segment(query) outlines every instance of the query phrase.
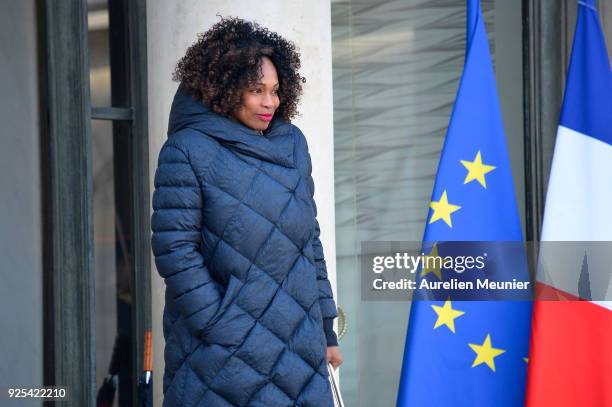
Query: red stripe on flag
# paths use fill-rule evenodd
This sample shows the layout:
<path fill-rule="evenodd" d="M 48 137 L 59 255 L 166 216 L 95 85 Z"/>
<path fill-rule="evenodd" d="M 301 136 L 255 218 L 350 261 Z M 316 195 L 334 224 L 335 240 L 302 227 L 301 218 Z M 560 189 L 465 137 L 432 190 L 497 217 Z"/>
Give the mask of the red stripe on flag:
<path fill-rule="evenodd" d="M 612 311 L 588 301 L 539 301 L 534 301 L 526 402 L 527 407 L 559 406 L 602 407 L 612 407 Z M 553 293 L 556 289 L 538 282 L 540 292 Z M 559 298 L 572 298 L 571 294 L 556 290 Z"/>

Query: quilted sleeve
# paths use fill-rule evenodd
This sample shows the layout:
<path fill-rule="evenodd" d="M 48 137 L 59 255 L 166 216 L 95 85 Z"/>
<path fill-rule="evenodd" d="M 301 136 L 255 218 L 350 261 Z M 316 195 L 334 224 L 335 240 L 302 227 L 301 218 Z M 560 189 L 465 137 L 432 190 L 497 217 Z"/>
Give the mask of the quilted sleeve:
<path fill-rule="evenodd" d="M 152 248 L 158 273 L 164 278 L 166 286 L 166 301 L 173 301 L 173 305 L 180 313 L 184 319 L 187 327 L 194 336 L 203 339 L 203 331 L 218 310 L 221 301 L 221 297 L 215 281 L 211 277 L 199 250 L 201 239 L 202 209 L 202 197 L 198 182 L 187 155 L 179 148 L 166 143 L 160 152 L 154 183 L 153 204 L 153 212 L 151 221 L 152 235 Z"/>
<path fill-rule="evenodd" d="M 324 331 L 326 338 L 327 346 L 337 346 L 338 342 L 337 337 L 333 329 L 333 320 L 337 315 L 336 305 L 333 296 L 331 285 L 328 279 L 326 264 L 322 245 L 320 239 L 320 226 L 316 218 L 317 212 L 317 207 L 314 198 L 315 185 L 312 176 L 312 163 L 306 138 L 298 127 L 294 126 L 294 131 L 297 138 L 299 167 L 304 171 L 307 184 L 310 192 L 310 196 L 315 217 L 315 227 L 312 245 L 316 269 L 319 297 L 319 303 L 322 314 Z"/>
<path fill-rule="evenodd" d="M 326 338 L 327 346 L 338 346 L 337 338 L 333 328 L 333 320 L 337 315 L 337 311 L 333 296 L 331 285 L 328 279 L 327 270 L 322 245 L 320 239 L 320 229 L 318 221 L 315 218 L 315 232 L 313 242 L 313 249 L 315 262 L 319 295 L 319 303 L 322 314 L 324 331 Z M 316 214 L 316 205 L 313 198 L 313 206 Z"/>
<path fill-rule="evenodd" d="M 315 185 L 312 176 L 312 162 L 306 139 L 302 132 L 296 127 L 297 132 L 301 146 L 300 150 L 305 164 L 305 171 L 307 175 L 307 181 L 309 185 L 310 195 L 315 217 L 315 228 L 313 240 L 313 250 L 318 282 L 319 300 L 323 318 L 334 318 L 337 316 L 336 305 L 334 301 L 331 285 L 328 279 L 326 264 L 322 245 L 320 239 L 320 228 L 317 218 L 317 207 L 314 198 Z M 330 325 L 328 320 L 327 325 Z"/>
<path fill-rule="evenodd" d="M 333 297 L 331 285 L 328 279 L 327 269 L 322 246 L 319 236 L 320 232 L 318 221 L 315 220 L 315 233 L 313 241 L 313 250 L 316 267 L 318 284 L 320 309 L 321 308 L 323 318 L 335 318 L 337 315 L 336 306 Z"/>

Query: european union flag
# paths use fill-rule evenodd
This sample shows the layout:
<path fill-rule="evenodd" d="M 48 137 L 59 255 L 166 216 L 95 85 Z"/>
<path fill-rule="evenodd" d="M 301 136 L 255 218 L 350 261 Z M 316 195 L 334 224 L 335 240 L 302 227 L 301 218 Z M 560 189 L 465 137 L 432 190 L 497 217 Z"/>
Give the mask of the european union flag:
<path fill-rule="evenodd" d="M 397 406 L 523 406 L 524 400 L 529 343 L 531 303 L 527 301 L 454 301 L 450 298 L 444 301 L 413 301 L 407 334 Z M 522 237 L 493 70 L 482 14 L 478 0 L 468 0 L 467 45 L 465 65 L 440 161 L 424 235 L 424 242 L 460 241 L 521 242 Z M 442 270 L 421 270 L 419 278 L 433 281 L 449 279 Z M 526 265 L 524 269 L 509 268 L 505 271 L 511 280 L 512 273 L 527 274 Z M 437 252 L 437 245 L 430 249 Z"/>

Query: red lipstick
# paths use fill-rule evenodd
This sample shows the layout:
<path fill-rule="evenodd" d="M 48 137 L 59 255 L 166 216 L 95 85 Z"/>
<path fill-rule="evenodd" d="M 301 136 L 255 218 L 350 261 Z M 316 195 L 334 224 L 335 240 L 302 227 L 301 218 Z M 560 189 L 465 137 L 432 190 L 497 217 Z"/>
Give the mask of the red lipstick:
<path fill-rule="evenodd" d="M 257 115 L 260 119 L 264 121 L 269 122 L 272 120 L 273 115 L 271 114 L 257 114 Z"/>

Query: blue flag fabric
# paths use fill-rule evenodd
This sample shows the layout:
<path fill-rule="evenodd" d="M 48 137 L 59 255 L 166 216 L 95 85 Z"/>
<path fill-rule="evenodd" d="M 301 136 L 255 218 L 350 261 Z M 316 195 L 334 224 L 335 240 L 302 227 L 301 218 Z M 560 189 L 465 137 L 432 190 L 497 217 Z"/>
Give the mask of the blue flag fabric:
<path fill-rule="evenodd" d="M 612 127 L 609 123 L 612 119 L 612 75 L 604 35 L 599 20 L 595 0 L 579 1 L 579 8 L 571 59 L 567 77 L 565 93 L 560 119 L 560 125 L 612 145 Z"/>
<path fill-rule="evenodd" d="M 531 303 L 525 301 L 414 301 L 411 310 L 396 406 L 523 406 L 524 400 L 530 329 Z M 468 0 L 467 49 L 464 69 L 439 164 L 424 236 L 424 247 L 436 242 L 449 241 L 523 241 L 522 236 L 490 53 L 479 0 Z M 433 272 L 419 277 L 433 281 L 448 279 L 448 275 Z"/>

